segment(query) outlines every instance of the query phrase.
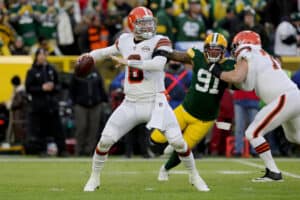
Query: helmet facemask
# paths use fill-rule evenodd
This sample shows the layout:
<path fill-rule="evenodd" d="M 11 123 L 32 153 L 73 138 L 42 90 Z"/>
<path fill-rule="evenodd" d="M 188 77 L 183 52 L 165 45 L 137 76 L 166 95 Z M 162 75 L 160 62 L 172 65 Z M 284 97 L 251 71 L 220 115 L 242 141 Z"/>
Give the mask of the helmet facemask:
<path fill-rule="evenodd" d="M 135 21 L 134 32 L 136 39 L 143 40 L 152 38 L 156 33 L 156 23 L 153 17 L 151 16 L 145 16 L 145 17 L 138 19 Z"/>
<path fill-rule="evenodd" d="M 215 63 L 219 61 L 223 58 L 225 51 L 224 47 L 223 47 L 219 45 L 207 45 L 204 47 L 204 51 L 207 59 L 210 63 Z"/>

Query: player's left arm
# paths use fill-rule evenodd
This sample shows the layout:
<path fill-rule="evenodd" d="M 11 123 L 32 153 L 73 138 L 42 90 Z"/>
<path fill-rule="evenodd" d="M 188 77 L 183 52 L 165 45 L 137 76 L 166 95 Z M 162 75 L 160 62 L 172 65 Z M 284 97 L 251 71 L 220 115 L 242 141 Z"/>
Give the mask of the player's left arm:
<path fill-rule="evenodd" d="M 233 83 L 239 83 L 243 82 L 246 78 L 248 71 L 248 63 L 246 59 L 242 58 L 243 59 L 239 59 L 235 65 L 235 69 L 231 71 L 224 71 L 222 70 L 220 65 L 216 63 L 217 64 L 212 64 L 209 69 L 210 72 L 217 77 L 226 82 Z"/>

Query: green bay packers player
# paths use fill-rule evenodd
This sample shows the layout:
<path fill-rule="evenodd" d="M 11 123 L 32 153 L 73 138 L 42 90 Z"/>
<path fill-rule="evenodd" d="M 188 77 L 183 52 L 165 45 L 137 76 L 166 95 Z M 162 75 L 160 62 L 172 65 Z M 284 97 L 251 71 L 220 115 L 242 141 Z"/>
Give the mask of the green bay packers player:
<path fill-rule="evenodd" d="M 227 46 L 227 42 L 224 36 L 219 33 L 211 33 L 206 38 L 204 44 L 204 52 L 194 48 L 188 49 L 187 52 L 175 51 L 168 53 L 167 57 L 172 60 L 180 61 L 186 63 L 191 63 L 193 66 L 193 73 L 191 85 L 182 103 L 174 111 L 182 132 L 183 136 L 189 147 L 191 149 L 197 145 L 204 137 L 213 125 L 215 120 L 218 116 L 220 101 L 224 91 L 228 86 L 227 82 L 222 81 L 211 74 L 208 70 L 210 65 L 217 63 L 221 66 L 222 70 L 226 71 L 234 69 L 235 61 L 227 58 L 225 58 L 225 54 Z M 175 151 L 171 155 L 168 160 L 160 169 L 158 180 L 161 181 L 168 181 L 168 171 L 178 165 L 181 161 Z M 151 139 L 153 143 L 163 143 L 167 142 L 166 137 L 157 129 L 151 133 Z"/>

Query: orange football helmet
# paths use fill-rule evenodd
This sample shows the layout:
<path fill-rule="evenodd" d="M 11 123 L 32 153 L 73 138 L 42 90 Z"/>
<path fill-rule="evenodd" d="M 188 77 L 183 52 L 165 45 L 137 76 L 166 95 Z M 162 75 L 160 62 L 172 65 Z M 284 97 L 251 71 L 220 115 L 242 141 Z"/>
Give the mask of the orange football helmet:
<path fill-rule="evenodd" d="M 247 45 L 245 44 L 253 45 L 257 45 L 261 46 L 261 40 L 259 34 L 256 33 L 256 32 L 248 30 L 244 30 L 246 31 L 242 31 L 235 35 L 232 42 L 232 49 L 231 51 L 233 56 L 235 51 L 240 45 Z"/>
<path fill-rule="evenodd" d="M 152 11 L 145 7 L 140 6 L 142 7 L 137 7 L 135 8 L 129 13 L 128 18 L 128 25 L 130 29 L 135 35 L 136 39 L 142 40 L 151 38 L 155 35 L 156 31 L 156 23 L 153 16 Z"/>

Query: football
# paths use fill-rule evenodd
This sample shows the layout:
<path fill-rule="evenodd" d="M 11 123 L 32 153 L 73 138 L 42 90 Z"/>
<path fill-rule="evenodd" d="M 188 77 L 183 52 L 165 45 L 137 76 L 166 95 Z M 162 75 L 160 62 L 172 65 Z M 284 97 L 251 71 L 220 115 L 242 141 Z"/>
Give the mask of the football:
<path fill-rule="evenodd" d="M 95 65 L 95 64 L 94 60 L 92 56 L 88 54 L 84 54 L 79 57 L 76 62 L 74 71 L 76 75 L 80 77 L 84 77 L 88 75 L 93 69 Z"/>

